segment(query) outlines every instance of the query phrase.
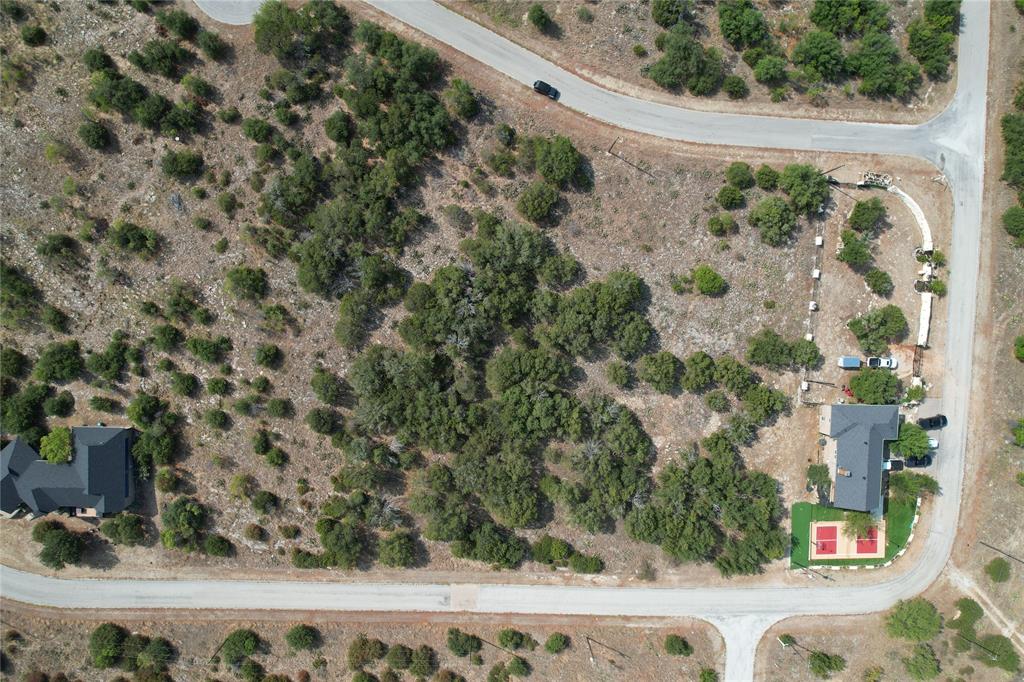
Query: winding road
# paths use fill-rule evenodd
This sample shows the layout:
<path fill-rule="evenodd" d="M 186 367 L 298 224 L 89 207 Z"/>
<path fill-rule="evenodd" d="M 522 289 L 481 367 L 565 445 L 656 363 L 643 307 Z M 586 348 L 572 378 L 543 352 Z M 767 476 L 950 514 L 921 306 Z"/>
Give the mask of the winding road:
<path fill-rule="evenodd" d="M 879 571 L 879 581 L 871 585 L 802 587 L 622 588 L 513 585 L 454 585 L 249 581 L 62 580 L 0 567 L 0 588 L 4 597 L 28 603 L 61 608 L 168 608 L 463 612 L 696 617 L 713 623 L 726 639 L 726 680 L 753 680 L 755 648 L 768 626 L 790 616 L 868 613 L 887 609 L 897 601 L 921 593 L 938 577 L 949 558 L 955 540 L 964 473 L 979 269 L 989 40 L 989 5 L 983 0 L 967 0 L 963 5 L 956 95 L 944 113 L 921 125 L 879 124 L 750 116 L 692 111 L 611 92 L 582 79 L 457 14 L 427 0 L 368 0 L 370 5 L 522 83 L 543 79 L 563 91 L 560 103 L 590 117 L 630 130 L 686 142 L 735 146 L 910 156 L 927 160 L 941 170 L 952 188 L 954 210 L 948 303 L 949 311 L 941 410 L 950 418 L 935 471 L 943 492 L 931 506 L 932 521 L 914 565 L 898 575 Z M 252 0 L 194 0 L 201 9 L 215 19 L 236 25 L 248 23 L 259 3 Z"/>

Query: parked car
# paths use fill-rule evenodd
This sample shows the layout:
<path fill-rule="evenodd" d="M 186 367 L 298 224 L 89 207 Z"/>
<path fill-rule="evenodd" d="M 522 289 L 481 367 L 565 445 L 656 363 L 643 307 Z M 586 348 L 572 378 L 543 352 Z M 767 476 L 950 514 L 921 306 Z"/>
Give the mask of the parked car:
<path fill-rule="evenodd" d="M 533 84 L 534 91 L 557 101 L 560 96 L 560 92 L 555 88 L 549 84 L 541 80 L 537 80 Z"/>
<path fill-rule="evenodd" d="M 918 457 L 909 457 L 904 460 L 905 466 L 909 468 L 925 468 L 931 465 L 933 461 L 933 457 L 929 454 Z"/>
<path fill-rule="evenodd" d="M 948 423 L 947 416 L 940 414 L 931 417 L 921 418 L 917 420 L 917 424 L 926 430 L 944 428 Z"/>
<path fill-rule="evenodd" d="M 900 471 L 904 469 L 904 464 L 903 460 L 893 459 L 884 462 L 883 469 L 892 472 L 896 472 Z"/>
<path fill-rule="evenodd" d="M 930 450 L 934 450 L 938 449 L 939 445 L 939 441 L 937 439 L 929 437 L 928 440 L 928 445 Z"/>
<path fill-rule="evenodd" d="M 896 369 L 898 366 L 898 362 L 896 358 L 890 357 L 871 357 L 867 359 L 868 367 L 873 368 Z"/>
<path fill-rule="evenodd" d="M 859 369 L 862 363 L 860 358 L 856 356 L 840 356 L 837 363 L 840 368 L 847 369 Z"/>

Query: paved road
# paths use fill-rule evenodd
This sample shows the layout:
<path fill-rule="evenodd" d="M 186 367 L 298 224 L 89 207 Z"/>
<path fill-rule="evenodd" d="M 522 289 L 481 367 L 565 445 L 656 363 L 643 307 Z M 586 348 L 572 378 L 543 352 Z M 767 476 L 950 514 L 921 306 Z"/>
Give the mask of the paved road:
<path fill-rule="evenodd" d="M 690 111 L 606 91 L 573 75 L 433 2 L 368 0 L 373 6 L 527 85 L 539 77 L 563 91 L 561 103 L 584 114 L 629 130 L 695 143 L 911 156 L 929 160 L 942 170 L 952 186 L 954 206 L 953 244 L 950 262 L 949 321 L 941 408 L 950 418 L 935 472 L 943 491 L 932 506 L 932 526 L 915 565 L 895 578 L 880 572 L 877 584 L 860 586 L 724 588 L 612 588 L 511 585 L 434 585 L 244 581 L 187 581 L 57 580 L 0 567 L 0 587 L 4 596 L 24 602 L 68 608 L 150 607 L 224 609 L 295 609 L 439 611 L 700 617 L 717 625 L 727 644 L 726 680 L 752 680 L 757 643 L 769 625 L 793 615 L 869 613 L 889 608 L 895 601 L 918 594 L 936 579 L 949 557 L 955 538 L 963 478 L 979 262 L 990 7 L 982 0 L 964 2 L 957 93 L 949 108 L 930 122 L 916 126 L 801 120 Z M 256 4 L 248 0 L 195 0 L 205 12 L 228 23 L 243 24 Z"/>

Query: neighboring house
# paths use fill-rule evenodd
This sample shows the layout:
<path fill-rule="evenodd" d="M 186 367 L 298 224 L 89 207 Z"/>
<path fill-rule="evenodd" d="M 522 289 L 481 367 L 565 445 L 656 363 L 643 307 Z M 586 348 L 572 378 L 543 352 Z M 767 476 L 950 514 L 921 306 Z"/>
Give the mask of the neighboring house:
<path fill-rule="evenodd" d="M 134 471 L 131 450 L 135 433 L 132 429 L 96 426 L 71 428 L 73 453 L 70 463 L 54 464 L 40 458 L 39 454 L 23 440 L 16 438 L 0 451 L 0 511 L 9 516 L 23 506 L 36 515 L 65 509 L 78 516 L 102 516 L 115 514 L 127 508 L 134 501 L 135 491 Z"/>
<path fill-rule="evenodd" d="M 821 407 L 819 415 L 819 432 L 825 437 L 824 448 L 825 460 L 831 465 L 835 482 L 832 492 L 832 503 L 837 508 L 870 513 L 879 518 L 883 513 L 882 479 L 887 442 L 897 440 L 900 421 L 898 407 L 894 405 L 877 405 L 841 404 Z"/>

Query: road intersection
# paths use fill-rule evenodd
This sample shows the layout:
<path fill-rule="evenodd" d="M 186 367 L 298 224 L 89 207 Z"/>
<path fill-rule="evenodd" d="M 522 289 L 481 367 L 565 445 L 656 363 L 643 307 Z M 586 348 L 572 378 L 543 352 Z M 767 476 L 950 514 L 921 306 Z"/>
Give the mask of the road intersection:
<path fill-rule="evenodd" d="M 932 503 L 930 529 L 913 566 L 898 575 L 879 572 L 879 581 L 871 585 L 798 587 L 630 588 L 482 584 L 464 585 L 227 580 L 61 580 L 0 567 L 0 588 L 4 597 L 28 603 L 61 608 L 163 608 L 461 612 L 696 617 L 717 625 L 726 643 L 726 680 L 752 680 L 756 647 L 767 627 L 789 616 L 857 614 L 885 610 L 899 600 L 921 593 L 938 577 L 949 558 L 955 538 L 963 484 L 978 286 L 983 181 L 990 8 L 985 0 L 964 1 L 956 96 L 944 113 L 921 125 L 881 124 L 750 116 L 692 111 L 609 91 L 574 75 L 457 14 L 429 1 L 367 0 L 375 8 L 524 84 L 541 78 L 563 91 L 560 103 L 587 116 L 629 130 L 675 140 L 715 145 L 910 156 L 930 161 L 946 176 L 952 191 L 954 209 L 948 304 L 949 310 L 941 409 L 950 419 L 935 473 L 943 492 Z M 252 0 L 194 0 L 205 13 L 228 24 L 245 24 L 259 3 Z"/>

